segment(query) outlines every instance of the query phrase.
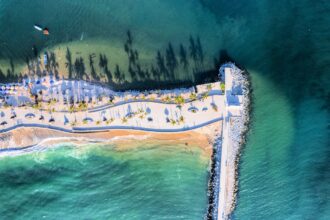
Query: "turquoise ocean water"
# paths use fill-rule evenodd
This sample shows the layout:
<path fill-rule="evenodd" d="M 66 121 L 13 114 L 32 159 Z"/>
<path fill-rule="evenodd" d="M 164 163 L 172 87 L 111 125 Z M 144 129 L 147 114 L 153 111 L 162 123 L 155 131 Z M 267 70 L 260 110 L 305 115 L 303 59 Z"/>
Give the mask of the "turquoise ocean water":
<path fill-rule="evenodd" d="M 117 62 L 125 69 L 120 57 L 126 30 L 131 30 L 145 66 L 153 62 L 157 50 L 164 51 L 170 41 L 176 49 L 181 42 L 188 48 L 190 35 L 200 37 L 205 57 L 205 67 L 211 67 L 220 50 L 248 70 L 251 75 L 253 91 L 253 107 L 251 125 L 247 143 L 243 150 L 239 168 L 239 187 L 237 207 L 233 215 L 233 219 L 328 219 L 330 215 L 330 147 L 329 135 L 330 31 L 330 3 L 326 1 L 284 1 L 249 0 L 245 1 L 186 0 L 150 1 L 145 0 L 109 1 L 8 1 L 0 0 L 0 65 L 4 71 L 12 59 L 16 69 L 32 53 L 31 49 L 34 44 L 41 50 L 45 48 L 54 49 L 69 45 L 74 53 L 97 52 L 105 48 L 111 48 L 107 53 L 111 64 L 111 56 Z M 182 157 L 182 183 L 173 177 L 178 169 L 171 166 L 171 161 L 153 160 L 144 160 L 142 154 L 137 161 L 124 154 L 116 153 L 116 163 L 112 156 L 86 154 L 84 160 L 67 157 L 64 149 L 45 154 L 47 159 L 41 164 L 31 159 L 30 155 L 13 158 L 1 158 L 1 217 L 5 212 L 10 220 L 15 213 L 25 219 L 41 216 L 52 210 L 66 214 L 69 219 L 84 215 L 95 214 L 93 218 L 125 219 L 123 212 L 135 219 L 202 219 L 206 206 L 206 165 L 188 169 L 196 157 L 173 153 L 173 157 Z M 116 178 L 125 178 L 124 173 L 128 166 L 136 176 L 126 182 L 133 185 L 128 190 L 120 191 L 117 179 L 106 170 L 118 169 Z M 35 22 L 50 27 L 51 36 L 47 39 L 30 28 Z M 164 204 L 155 201 L 161 201 L 169 190 L 174 195 Z M 86 190 L 85 179 L 96 183 L 96 188 Z M 112 197 L 117 199 L 109 203 L 101 201 Z M 41 190 L 39 201 L 32 195 Z M 180 71 L 181 76 L 190 75 L 189 71 Z M 163 178 L 153 177 L 155 169 Z M 69 190 L 72 182 L 80 187 Z M 20 178 L 24 183 L 13 187 Z M 146 172 L 146 166 L 154 171 Z M 142 162 L 145 165 L 130 165 Z M 147 191 L 147 187 L 158 190 Z M 168 177 L 168 183 L 161 182 Z M 163 152 L 154 147 L 155 152 Z M 22 211 L 22 203 L 27 210 Z M 89 176 L 93 171 L 98 174 Z M 94 197 L 92 193 L 101 193 Z M 99 169 L 104 166 L 108 169 Z"/>
<path fill-rule="evenodd" d="M 0 199 L 1 203 L 0 207 L 1 219 L 150 219 L 202 219 L 205 213 L 206 195 L 208 158 L 201 159 L 199 150 L 188 152 L 175 146 L 167 145 L 160 145 L 156 143 L 147 147 L 141 145 L 129 150 L 115 150 L 115 145 L 87 145 L 75 146 L 71 144 L 63 144 L 59 147 L 46 151 L 38 151 L 34 153 L 11 157 L 0 160 Z"/>

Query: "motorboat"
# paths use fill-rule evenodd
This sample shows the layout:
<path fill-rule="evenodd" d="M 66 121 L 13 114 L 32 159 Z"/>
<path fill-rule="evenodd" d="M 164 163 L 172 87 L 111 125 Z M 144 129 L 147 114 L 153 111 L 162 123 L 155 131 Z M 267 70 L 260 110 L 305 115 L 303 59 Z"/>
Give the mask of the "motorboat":
<path fill-rule="evenodd" d="M 36 30 L 41 31 L 42 31 L 44 35 L 49 35 L 49 29 L 47 27 L 43 28 L 39 25 L 35 24 L 34 27 Z"/>
<path fill-rule="evenodd" d="M 39 31 L 43 31 L 43 28 L 36 24 L 35 23 L 34 28 Z"/>

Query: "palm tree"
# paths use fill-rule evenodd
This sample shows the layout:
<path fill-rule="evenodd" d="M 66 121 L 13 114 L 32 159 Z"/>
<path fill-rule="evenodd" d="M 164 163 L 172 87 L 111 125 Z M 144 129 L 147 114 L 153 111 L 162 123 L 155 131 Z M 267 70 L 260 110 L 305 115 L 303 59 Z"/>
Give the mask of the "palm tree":
<path fill-rule="evenodd" d="M 38 103 L 36 106 L 36 107 L 40 112 L 42 109 L 42 104 L 43 103 L 39 102 Z"/>
<path fill-rule="evenodd" d="M 167 96 L 161 100 L 166 103 L 167 103 L 171 102 L 171 98 L 168 96 Z"/>
<path fill-rule="evenodd" d="M 221 82 L 220 84 L 220 88 L 222 91 L 223 93 L 225 90 L 225 83 Z"/>
<path fill-rule="evenodd" d="M 123 117 L 122 119 L 122 123 L 127 123 L 128 121 L 126 117 Z"/>
<path fill-rule="evenodd" d="M 73 112 L 74 116 L 75 120 L 74 121 L 76 125 L 77 123 L 76 114 L 75 116 L 76 109 L 73 103 L 72 105 L 70 105 L 68 110 L 71 115 Z"/>
<path fill-rule="evenodd" d="M 208 92 L 206 92 L 202 94 L 201 100 L 204 101 L 207 97 L 208 99 L 208 94 L 209 96 Z"/>
<path fill-rule="evenodd" d="M 170 119 L 171 124 L 174 126 L 176 123 L 177 122 L 173 119 Z"/>
<path fill-rule="evenodd" d="M 197 100 L 197 96 L 196 93 L 191 93 L 189 97 L 191 100 L 192 101 L 193 101 Z"/>
<path fill-rule="evenodd" d="M 57 102 L 53 99 L 51 99 L 50 101 L 49 99 L 48 106 L 48 110 L 51 111 L 55 112 L 55 109 L 53 107 L 56 103 Z"/>
<path fill-rule="evenodd" d="M 143 113 L 145 111 L 141 108 L 139 108 L 137 112 L 139 113 Z"/>
<path fill-rule="evenodd" d="M 75 111 L 75 106 L 74 105 L 70 105 L 68 110 L 70 114 L 71 113 L 74 113 Z"/>
<path fill-rule="evenodd" d="M 176 96 L 175 99 L 175 103 L 179 105 L 181 105 L 185 103 L 185 102 L 184 98 L 180 95 L 178 96 Z"/>
<path fill-rule="evenodd" d="M 184 117 L 181 115 L 179 119 L 180 124 L 181 123 L 184 123 Z"/>
<path fill-rule="evenodd" d="M 114 118 L 111 118 L 107 120 L 106 123 L 107 125 L 113 122 L 114 120 Z"/>
<path fill-rule="evenodd" d="M 35 111 L 35 112 L 39 112 L 37 111 L 42 112 L 42 104 L 43 103 L 39 102 L 35 104 L 31 107 L 36 110 Z"/>

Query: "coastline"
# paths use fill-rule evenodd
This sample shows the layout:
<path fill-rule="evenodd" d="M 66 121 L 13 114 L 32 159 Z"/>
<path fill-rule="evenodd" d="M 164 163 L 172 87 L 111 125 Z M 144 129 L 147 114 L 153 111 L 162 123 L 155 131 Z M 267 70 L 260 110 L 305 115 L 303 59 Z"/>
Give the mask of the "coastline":
<path fill-rule="evenodd" d="M 221 121 L 193 130 L 173 133 L 169 132 L 157 132 L 129 130 L 115 130 L 86 133 L 71 133 L 47 129 L 48 128 L 18 128 L 14 130 L 0 134 L 1 141 L 0 144 L 0 155 L 6 153 L 15 151 L 16 152 L 27 150 L 41 145 L 45 148 L 53 146 L 64 141 L 66 142 L 78 144 L 87 143 L 114 143 L 118 144 L 118 149 L 128 148 L 132 142 L 140 141 L 146 143 L 155 141 L 163 143 L 170 143 L 183 144 L 188 149 L 192 146 L 196 146 L 200 148 L 205 156 L 210 158 L 212 153 L 212 147 L 216 134 L 221 132 Z"/>
<path fill-rule="evenodd" d="M 81 88 L 78 81 L 74 82 L 77 86 L 70 86 L 72 105 L 72 111 L 68 111 L 67 106 L 62 104 L 62 100 L 66 104 L 67 97 L 49 98 L 49 106 L 55 101 L 57 105 L 56 108 L 50 109 L 46 117 L 50 117 L 49 123 L 41 123 L 37 116 L 37 111 L 30 107 L 17 107 L 10 109 L 3 105 L 2 116 L 7 120 L 2 123 L 4 129 L 0 130 L 0 156 L 13 155 L 45 149 L 64 142 L 74 144 L 99 143 L 112 144 L 116 143 L 116 149 L 126 149 L 135 146 L 134 142 L 142 142 L 147 144 L 153 142 L 178 145 L 189 151 L 193 147 L 199 147 L 202 151 L 202 156 L 210 160 L 208 192 L 208 208 L 205 218 L 210 219 L 229 219 L 235 207 L 238 182 L 238 165 L 241 147 L 245 142 L 245 136 L 248 128 L 250 105 L 250 83 L 247 74 L 232 63 L 228 63 L 221 66 L 219 73 L 219 82 L 209 84 L 197 85 L 195 89 L 181 90 L 173 90 L 139 93 L 133 92 L 122 95 L 111 91 L 105 92 L 102 87 L 90 87 L 83 82 L 82 87 L 95 91 L 102 89 L 105 100 L 102 100 L 102 95 L 96 95 L 95 100 L 101 100 L 96 107 L 89 108 L 85 101 L 86 93 L 81 103 L 80 98 Z M 39 109 L 40 113 L 43 119 L 43 109 Z M 75 101 L 79 104 L 82 108 L 75 106 Z M 62 91 L 67 91 L 66 85 Z M 116 102 L 112 103 L 115 95 Z M 60 87 L 60 82 L 56 85 Z"/>

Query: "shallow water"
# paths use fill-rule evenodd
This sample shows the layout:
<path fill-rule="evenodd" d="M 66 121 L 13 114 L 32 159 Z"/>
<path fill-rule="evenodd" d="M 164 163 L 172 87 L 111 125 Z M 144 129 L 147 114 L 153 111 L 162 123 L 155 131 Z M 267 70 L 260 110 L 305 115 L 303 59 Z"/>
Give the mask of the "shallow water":
<path fill-rule="evenodd" d="M 61 144 L 62 146 L 45 151 L 23 154 L 19 156 L 2 158 L 0 162 L 0 187 L 1 193 L 0 198 L 1 204 L 0 209 L 1 219 L 31 219 L 35 218 L 58 219 L 75 219 L 79 216 L 84 219 L 202 219 L 205 213 L 208 159 L 201 159 L 199 150 L 189 152 L 182 150 L 176 146 L 159 146 L 155 143 L 154 145 L 142 146 L 128 150 L 116 150 L 114 145 L 87 145 L 77 146 Z"/>
<path fill-rule="evenodd" d="M 251 73 L 253 92 L 253 111 L 251 129 L 249 133 L 247 145 L 244 149 L 240 163 L 238 205 L 233 217 L 237 219 L 325 219 L 330 215 L 329 124 L 330 44 L 329 40 L 330 6 L 329 1 L 268 1 L 264 0 L 232 1 L 199 0 L 185 1 L 172 0 L 166 1 L 152 1 L 142 0 L 122 2 L 118 1 L 8 1 L 0 0 L 0 61 L 3 71 L 9 66 L 9 58 L 13 58 L 16 69 L 24 62 L 26 56 L 31 56 L 31 49 L 34 44 L 41 50 L 56 48 L 58 44 L 62 47 L 76 45 L 73 50 L 74 56 L 85 56 L 84 61 L 89 54 L 79 54 L 78 50 L 89 51 L 87 44 L 94 48 L 90 51 L 97 53 L 105 48 L 118 48 L 106 50 L 112 68 L 117 62 L 123 71 L 127 73 L 125 55 L 122 48 L 127 30 L 131 29 L 144 66 L 155 62 L 155 54 L 159 48 L 163 53 L 169 41 L 177 48 L 180 42 L 188 48 L 189 35 L 200 36 L 205 55 L 206 68 L 212 68 L 214 58 L 220 50 L 225 50 L 230 57 L 243 66 Z M 46 38 L 32 28 L 34 22 L 49 26 L 51 33 L 50 37 Z M 177 209 L 160 209 L 162 216 L 175 219 Z M 191 77 L 191 70 L 185 71 L 181 70 L 176 73 L 182 77 Z M 205 210 L 206 204 L 201 202 L 198 209 Z M 95 46 L 98 42 L 104 42 L 104 46 Z M 206 190 L 202 183 L 200 190 Z M 121 201 L 124 208 L 127 201 Z"/>

